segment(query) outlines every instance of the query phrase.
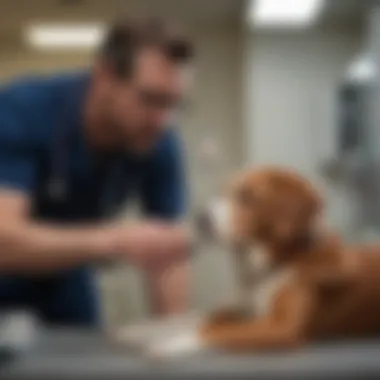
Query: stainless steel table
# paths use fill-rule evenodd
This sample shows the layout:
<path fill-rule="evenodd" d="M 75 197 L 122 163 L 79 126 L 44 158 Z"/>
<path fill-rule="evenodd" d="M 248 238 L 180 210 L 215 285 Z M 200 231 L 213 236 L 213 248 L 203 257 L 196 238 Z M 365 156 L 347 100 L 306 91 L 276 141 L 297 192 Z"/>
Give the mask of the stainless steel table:
<path fill-rule="evenodd" d="M 0 379 L 36 379 L 41 380 L 47 378 L 58 380 L 79 378 L 84 379 L 126 379 L 140 376 L 155 379 L 160 376 L 166 379 L 221 378 L 284 379 L 325 379 L 341 377 L 345 379 L 380 378 L 380 343 L 371 342 L 336 344 L 323 347 L 311 347 L 302 351 L 284 354 L 254 355 L 235 357 L 223 353 L 207 352 L 167 363 L 157 363 L 149 361 L 131 349 L 122 348 L 107 340 L 101 333 L 88 331 L 61 330 L 43 332 L 34 346 L 22 354 L 2 364 L 0 371 Z"/>

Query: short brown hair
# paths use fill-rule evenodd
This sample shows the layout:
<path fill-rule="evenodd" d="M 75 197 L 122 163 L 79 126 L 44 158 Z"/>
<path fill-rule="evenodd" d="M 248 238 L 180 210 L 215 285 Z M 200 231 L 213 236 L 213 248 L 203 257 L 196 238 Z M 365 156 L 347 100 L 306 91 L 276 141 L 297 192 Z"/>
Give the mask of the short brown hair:
<path fill-rule="evenodd" d="M 176 30 L 162 19 L 152 18 L 133 19 L 125 18 L 111 26 L 99 50 L 99 57 L 112 71 L 115 76 L 122 78 L 131 75 L 133 68 L 134 56 L 143 48 L 155 47 L 160 49 L 167 57 L 175 63 L 182 64 L 186 63 L 191 60 L 194 54 L 192 43 L 182 34 Z"/>

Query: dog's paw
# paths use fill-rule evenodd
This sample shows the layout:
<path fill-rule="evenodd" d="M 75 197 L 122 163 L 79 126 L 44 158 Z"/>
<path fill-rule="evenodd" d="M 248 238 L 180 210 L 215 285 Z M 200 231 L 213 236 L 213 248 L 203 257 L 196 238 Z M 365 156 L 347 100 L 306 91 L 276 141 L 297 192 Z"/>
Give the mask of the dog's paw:
<path fill-rule="evenodd" d="M 147 356 L 152 359 L 171 359 L 176 358 L 198 352 L 204 347 L 202 341 L 197 333 L 195 331 L 186 333 L 180 334 L 167 340 L 163 340 L 155 343 L 151 345 L 147 348 Z"/>
<path fill-rule="evenodd" d="M 213 327 L 217 325 L 225 324 L 233 322 L 235 322 L 242 319 L 243 317 L 242 313 L 238 310 L 235 308 L 228 308 L 228 307 L 223 309 L 217 310 L 210 314 L 209 318 L 208 318 L 204 324 L 204 326 L 207 330 L 207 327 Z"/>

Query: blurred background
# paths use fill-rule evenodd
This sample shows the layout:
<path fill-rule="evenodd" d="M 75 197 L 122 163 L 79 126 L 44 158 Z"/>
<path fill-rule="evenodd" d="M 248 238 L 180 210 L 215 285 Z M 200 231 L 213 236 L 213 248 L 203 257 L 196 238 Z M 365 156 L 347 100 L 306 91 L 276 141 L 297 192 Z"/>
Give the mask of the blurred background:
<path fill-rule="evenodd" d="M 191 104 L 181 116 L 180 130 L 186 145 L 191 201 L 189 214 L 218 190 L 225 179 L 237 169 L 249 165 L 272 163 L 294 167 L 306 175 L 324 191 L 327 204 L 326 221 L 349 239 L 356 241 L 377 239 L 380 206 L 377 176 L 380 172 L 377 162 L 380 157 L 380 93 L 378 87 L 377 70 L 380 66 L 380 6 L 369 0 L 293 0 L 289 1 L 275 0 L 251 1 L 233 0 L 0 0 L 0 80 L 6 81 L 21 74 L 45 73 L 84 67 L 91 64 L 92 53 L 101 36 L 104 26 L 121 14 L 145 14 L 162 15 L 184 25 L 194 40 L 197 51 L 195 66 L 195 85 L 191 93 Z M 145 296 L 143 279 L 138 272 L 129 268 L 116 268 L 99 273 L 107 321 L 112 324 L 144 317 L 149 311 L 149 304 Z M 233 289 L 233 276 L 230 272 L 227 252 L 205 250 L 198 252 L 193 261 L 193 308 L 209 308 L 218 303 Z M 125 218 L 133 216 L 133 207 L 126 206 L 121 212 Z"/>

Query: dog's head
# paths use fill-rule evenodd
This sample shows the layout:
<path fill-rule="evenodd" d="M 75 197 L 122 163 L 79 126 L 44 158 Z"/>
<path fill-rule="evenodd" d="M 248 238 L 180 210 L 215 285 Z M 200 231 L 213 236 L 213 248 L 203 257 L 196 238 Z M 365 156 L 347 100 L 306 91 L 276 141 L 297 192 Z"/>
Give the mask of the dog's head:
<path fill-rule="evenodd" d="M 213 231 L 213 236 L 248 247 L 258 245 L 281 248 L 289 248 L 310 237 L 314 230 L 317 217 L 321 208 L 321 200 L 318 194 L 309 181 L 294 172 L 277 168 L 265 168 L 267 169 L 253 170 L 240 174 L 232 183 L 226 192 L 225 196 L 209 206 L 204 215 L 204 226 L 208 225 L 209 231 Z"/>

